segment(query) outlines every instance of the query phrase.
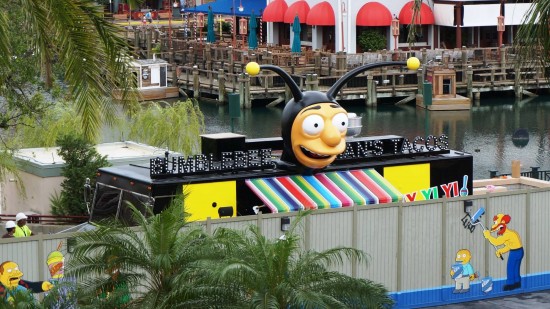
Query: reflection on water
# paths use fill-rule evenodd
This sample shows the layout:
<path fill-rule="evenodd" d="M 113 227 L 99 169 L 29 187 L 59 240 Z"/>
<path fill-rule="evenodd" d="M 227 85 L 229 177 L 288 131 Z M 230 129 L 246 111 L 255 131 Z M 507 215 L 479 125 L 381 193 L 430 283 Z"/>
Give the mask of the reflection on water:
<path fill-rule="evenodd" d="M 502 173 L 509 173 L 511 169 L 511 160 L 518 160 L 522 161 L 522 171 L 528 171 L 533 165 L 545 170 L 550 170 L 549 142 L 550 134 L 550 97 L 546 96 L 519 102 L 515 102 L 513 97 L 501 97 L 490 99 L 483 98 L 480 106 L 475 106 L 469 111 L 428 111 L 411 105 L 395 106 L 385 104 L 370 108 L 358 103 L 343 104 L 348 111 L 356 113 L 362 117 L 363 130 L 359 136 L 370 136 L 394 134 L 410 138 L 417 136 L 438 135 L 445 134 L 449 136 L 449 144 L 452 149 L 468 152 L 474 156 L 474 179 L 488 178 L 490 170 L 496 170 Z M 233 124 L 234 132 L 243 134 L 250 138 L 280 136 L 280 124 L 282 107 L 276 108 L 257 107 L 251 110 L 243 110 L 240 118 L 235 119 Z M 200 107 L 205 115 L 207 133 L 231 132 L 231 123 L 227 106 L 220 106 L 214 103 L 203 102 Z M 525 146 L 512 140 L 512 136 L 519 128 L 528 131 L 529 139 Z"/>

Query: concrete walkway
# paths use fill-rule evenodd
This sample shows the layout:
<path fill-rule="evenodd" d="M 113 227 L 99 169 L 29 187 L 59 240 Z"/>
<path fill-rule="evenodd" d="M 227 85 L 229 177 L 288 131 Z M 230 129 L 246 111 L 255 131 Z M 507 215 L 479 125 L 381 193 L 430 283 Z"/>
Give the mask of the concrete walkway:
<path fill-rule="evenodd" d="M 453 309 L 472 309 L 470 308 L 479 309 L 496 309 L 494 308 L 503 309 L 550 309 L 550 290 L 546 290 L 544 291 L 521 294 L 491 299 L 482 300 L 457 304 L 453 304 L 441 306 L 430 307 L 430 308 Z"/>

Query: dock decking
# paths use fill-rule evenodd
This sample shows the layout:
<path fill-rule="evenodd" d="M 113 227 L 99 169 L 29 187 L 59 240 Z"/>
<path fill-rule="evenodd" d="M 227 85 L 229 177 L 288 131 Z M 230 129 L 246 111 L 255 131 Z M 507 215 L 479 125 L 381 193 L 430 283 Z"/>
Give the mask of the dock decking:
<path fill-rule="evenodd" d="M 277 64 L 290 73 L 302 90 L 325 90 L 344 73 L 363 64 L 381 61 L 404 60 L 411 56 L 417 56 L 424 65 L 439 65 L 443 67 L 452 68 L 456 71 L 456 92 L 472 99 L 479 99 L 481 93 L 489 92 L 512 91 L 518 97 L 549 88 L 550 71 L 537 67 L 533 64 L 523 63 L 521 67 L 516 67 L 516 56 L 512 47 L 490 48 L 468 48 L 449 50 L 437 49 L 406 51 L 384 51 L 358 54 L 334 53 L 303 48 L 301 53 L 294 54 L 280 46 L 263 45 L 256 50 L 250 50 L 230 47 L 226 41 L 212 44 L 201 41 L 181 38 L 179 34 L 183 29 L 172 29 L 172 40 L 168 39 L 168 29 L 164 27 L 146 26 L 133 27 L 127 26 L 124 37 L 132 42 L 136 53 L 146 57 L 151 55 L 151 49 L 154 42 L 161 45 L 161 57 L 167 60 L 173 65 L 168 79 L 196 98 L 214 98 L 221 102 L 227 102 L 227 93 L 240 92 L 241 107 L 250 108 L 255 100 L 269 100 L 274 105 L 288 100 L 291 96 L 281 79 L 276 75 L 269 72 L 263 72 L 254 78 L 244 73 L 244 66 L 252 60 L 262 64 Z M 401 103 L 413 99 L 416 94 L 421 92 L 426 73 L 422 71 L 409 71 L 401 67 L 395 67 L 369 71 L 355 78 L 338 94 L 337 99 L 344 100 L 361 99 L 368 105 L 375 105 L 380 98 L 394 98 Z"/>

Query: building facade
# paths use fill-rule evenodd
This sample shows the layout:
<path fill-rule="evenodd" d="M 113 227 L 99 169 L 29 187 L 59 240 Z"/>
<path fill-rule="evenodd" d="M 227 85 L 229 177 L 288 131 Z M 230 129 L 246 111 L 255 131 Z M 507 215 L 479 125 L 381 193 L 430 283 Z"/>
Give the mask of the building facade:
<path fill-rule="evenodd" d="M 480 47 L 491 47 L 512 43 L 518 26 L 527 18 L 532 1 L 478 0 L 434 0 L 424 1 L 416 18 L 416 32 L 415 43 L 410 45 L 407 39 L 409 28 L 413 18 L 413 1 L 405 0 L 384 1 L 356 0 L 269 0 L 263 14 L 263 20 L 267 22 L 267 43 L 284 45 L 290 44 L 294 35 L 292 24 L 294 17 L 298 15 L 301 24 L 300 39 L 303 46 L 335 52 L 342 51 L 353 53 L 367 51 L 359 45 L 358 39 L 364 31 L 378 32 L 386 41 L 386 49 L 431 48 Z"/>

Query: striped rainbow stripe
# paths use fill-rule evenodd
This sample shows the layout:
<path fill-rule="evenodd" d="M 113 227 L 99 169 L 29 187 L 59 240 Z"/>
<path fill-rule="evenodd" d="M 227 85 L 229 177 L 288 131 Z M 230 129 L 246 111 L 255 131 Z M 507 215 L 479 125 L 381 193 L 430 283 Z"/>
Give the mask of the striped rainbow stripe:
<path fill-rule="evenodd" d="M 295 211 L 307 209 L 320 209 L 346 207 L 357 205 L 364 205 L 396 202 L 401 200 L 403 195 L 374 169 L 359 170 L 319 173 L 312 176 L 306 176 L 298 175 L 278 177 L 251 179 L 245 181 L 247 185 L 265 204 L 273 213 Z"/>

